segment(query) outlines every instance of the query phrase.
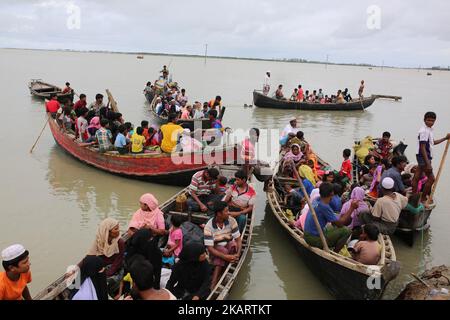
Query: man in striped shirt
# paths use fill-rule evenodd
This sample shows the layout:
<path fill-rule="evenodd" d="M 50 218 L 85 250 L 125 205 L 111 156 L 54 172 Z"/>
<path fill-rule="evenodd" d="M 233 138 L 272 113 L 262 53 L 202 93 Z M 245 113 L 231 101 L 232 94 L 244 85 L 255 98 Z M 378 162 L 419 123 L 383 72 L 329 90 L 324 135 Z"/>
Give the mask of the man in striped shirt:
<path fill-rule="evenodd" d="M 198 172 L 193 175 L 189 189 L 190 196 L 187 200 L 187 204 L 189 212 L 196 212 L 200 211 L 206 213 L 208 210 L 207 203 L 222 197 L 212 192 L 216 190 L 216 183 L 219 173 L 218 169 L 214 168 L 210 168 Z"/>
<path fill-rule="evenodd" d="M 215 215 L 207 223 L 204 229 L 204 243 L 210 255 L 212 264 L 214 265 L 214 270 L 211 285 L 211 290 L 216 286 L 217 282 L 221 275 L 224 266 L 228 263 L 233 263 L 238 261 L 240 256 L 242 244 L 241 237 L 237 222 L 233 217 L 229 216 L 228 205 L 225 201 L 217 201 L 214 203 L 213 210 Z"/>

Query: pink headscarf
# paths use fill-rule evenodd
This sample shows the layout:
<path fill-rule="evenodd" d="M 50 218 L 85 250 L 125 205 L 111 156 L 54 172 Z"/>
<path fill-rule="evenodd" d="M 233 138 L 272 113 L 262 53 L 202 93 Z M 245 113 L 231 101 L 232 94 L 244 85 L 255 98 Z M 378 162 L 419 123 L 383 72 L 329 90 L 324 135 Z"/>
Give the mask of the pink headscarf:
<path fill-rule="evenodd" d="M 90 128 L 100 129 L 101 125 L 100 124 L 100 117 L 97 116 L 93 117 L 90 121 L 90 125 L 87 127 Z"/>
<path fill-rule="evenodd" d="M 360 187 L 355 187 L 352 192 L 351 195 L 350 200 L 347 201 L 342 207 L 340 215 L 342 215 L 349 210 L 352 200 L 359 200 L 359 206 L 352 212 L 351 216 L 352 220 L 350 225 L 348 226 L 352 229 L 355 227 L 362 225 L 362 223 L 359 218 L 360 214 L 365 211 L 369 211 L 369 208 L 367 204 L 363 201 L 365 197 L 365 190 Z"/>
<path fill-rule="evenodd" d="M 128 227 L 129 228 L 141 229 L 147 225 L 153 228 L 160 229 L 165 229 L 165 226 L 163 212 L 159 209 L 158 205 L 158 201 L 151 193 L 147 193 L 141 196 L 140 201 L 145 204 L 149 207 L 150 211 L 145 211 L 141 209 L 141 208 L 134 213 Z"/>
<path fill-rule="evenodd" d="M 298 144 L 294 144 L 291 146 L 291 150 L 285 154 L 284 159 L 285 162 L 291 160 L 295 162 L 299 162 L 303 156 L 303 153 L 300 151 L 299 152 L 297 155 L 294 154 L 292 150 L 295 147 L 297 147 L 299 150 L 301 150 L 299 145 Z"/>

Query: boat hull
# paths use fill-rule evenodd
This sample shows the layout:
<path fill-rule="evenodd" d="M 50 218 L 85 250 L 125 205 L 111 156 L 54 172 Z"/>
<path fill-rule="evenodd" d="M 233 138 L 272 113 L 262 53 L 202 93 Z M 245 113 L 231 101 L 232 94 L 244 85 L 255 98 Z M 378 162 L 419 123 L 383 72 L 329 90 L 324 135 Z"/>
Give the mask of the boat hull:
<path fill-rule="evenodd" d="M 365 109 L 371 106 L 376 99 L 376 97 L 371 97 L 356 101 L 343 104 L 331 103 L 322 104 L 318 103 L 298 102 L 294 102 L 287 100 L 280 100 L 272 98 L 254 90 L 253 95 L 253 104 L 258 107 L 263 108 L 283 109 L 298 110 L 307 110 L 330 111 L 355 111 Z"/>
<path fill-rule="evenodd" d="M 136 179 L 174 185 L 185 186 L 189 184 L 193 173 L 208 167 L 211 164 L 234 164 L 237 160 L 237 148 L 234 146 L 226 148 L 221 148 L 210 153 L 170 154 L 161 154 L 156 156 L 136 155 L 115 155 L 101 153 L 89 147 L 82 147 L 75 141 L 73 136 L 65 134 L 54 120 L 50 118 L 49 122 L 52 133 L 56 143 L 66 152 L 77 159 L 89 165 L 110 173 Z"/>

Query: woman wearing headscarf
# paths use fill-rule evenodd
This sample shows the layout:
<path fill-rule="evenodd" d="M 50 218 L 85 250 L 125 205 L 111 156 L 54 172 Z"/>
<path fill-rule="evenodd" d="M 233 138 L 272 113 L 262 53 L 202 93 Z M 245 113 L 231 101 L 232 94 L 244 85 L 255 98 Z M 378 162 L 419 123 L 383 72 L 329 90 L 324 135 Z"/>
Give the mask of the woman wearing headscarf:
<path fill-rule="evenodd" d="M 128 233 L 131 237 L 137 230 L 144 228 L 150 230 L 153 236 L 159 236 L 167 234 L 165 227 L 164 217 L 162 212 L 158 206 L 158 201 L 151 193 L 147 193 L 142 195 L 140 199 L 140 209 L 136 211 L 133 215 L 128 227 Z"/>
<path fill-rule="evenodd" d="M 154 266 L 155 288 L 159 288 L 160 280 L 161 276 L 162 260 L 162 253 L 158 246 L 159 237 L 152 237 L 151 231 L 147 229 L 141 229 L 134 233 L 131 239 L 127 242 L 126 255 L 126 265 L 128 269 L 131 264 L 132 259 L 137 255 L 141 255 L 147 260 Z"/>
<path fill-rule="evenodd" d="M 202 143 L 196 139 L 191 137 L 191 133 L 190 129 L 186 128 L 182 131 L 182 135 L 180 141 L 180 146 L 182 151 L 185 152 L 197 152 L 202 150 Z"/>
<path fill-rule="evenodd" d="M 293 144 L 290 151 L 286 153 L 284 157 L 283 158 L 283 164 L 282 171 L 284 175 L 292 176 L 293 174 L 293 165 L 294 165 L 296 169 L 300 164 L 300 162 L 303 158 L 303 154 L 300 150 L 300 146 L 297 144 Z"/>
<path fill-rule="evenodd" d="M 363 224 L 360 220 L 359 217 L 361 213 L 365 212 L 370 210 L 367 204 L 364 202 L 365 192 L 361 187 L 355 187 L 352 192 L 350 198 L 342 207 L 340 215 L 344 214 L 349 210 L 351 205 L 354 200 L 358 201 L 358 208 L 354 209 L 351 215 L 351 221 L 349 227 L 349 228 L 353 229 L 354 228 L 362 225 Z"/>
<path fill-rule="evenodd" d="M 173 266 L 171 276 L 166 286 L 167 289 L 175 295 L 178 299 L 189 300 L 202 300 L 207 298 L 210 292 L 211 278 L 211 268 L 206 259 L 205 246 L 201 243 L 191 242 L 186 244 L 179 256 L 180 260 Z"/>
<path fill-rule="evenodd" d="M 90 125 L 89 123 L 88 129 L 90 136 L 95 136 L 96 131 L 101 128 L 100 121 L 100 117 L 96 116 L 90 120 Z"/>
<path fill-rule="evenodd" d="M 102 258 L 107 268 L 105 276 L 110 277 L 116 274 L 121 269 L 123 261 L 125 248 L 125 243 L 120 237 L 120 228 L 119 223 L 116 219 L 110 218 L 105 218 L 100 224 L 98 228 L 96 238 L 89 251 L 87 256 L 98 256 Z"/>
<path fill-rule="evenodd" d="M 105 270 L 105 265 L 103 261 L 100 257 L 94 256 L 88 256 L 83 259 L 80 270 L 80 288 L 75 293 L 72 298 L 72 300 L 108 300 L 108 294 L 106 277 Z"/>

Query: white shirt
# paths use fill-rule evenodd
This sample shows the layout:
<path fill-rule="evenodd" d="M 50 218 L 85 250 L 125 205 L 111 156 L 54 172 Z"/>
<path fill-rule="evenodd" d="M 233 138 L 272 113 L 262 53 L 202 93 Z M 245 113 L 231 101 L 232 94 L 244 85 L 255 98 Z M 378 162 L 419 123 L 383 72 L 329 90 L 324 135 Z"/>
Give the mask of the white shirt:
<path fill-rule="evenodd" d="M 433 128 L 428 127 L 428 126 L 425 125 L 421 127 L 418 133 L 417 152 L 417 154 L 421 154 L 420 151 L 420 144 L 421 140 L 423 143 L 424 141 L 428 142 L 429 146 L 430 155 L 432 158 L 432 147 L 434 144 Z"/>
<path fill-rule="evenodd" d="M 291 132 L 295 134 L 301 129 L 297 128 L 293 128 L 289 123 L 284 129 L 281 135 L 281 137 L 285 137 L 286 136 L 290 133 L 291 133 Z"/>
<path fill-rule="evenodd" d="M 264 85 L 269 86 L 270 86 L 270 78 L 266 73 L 264 80 Z"/>

